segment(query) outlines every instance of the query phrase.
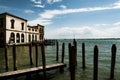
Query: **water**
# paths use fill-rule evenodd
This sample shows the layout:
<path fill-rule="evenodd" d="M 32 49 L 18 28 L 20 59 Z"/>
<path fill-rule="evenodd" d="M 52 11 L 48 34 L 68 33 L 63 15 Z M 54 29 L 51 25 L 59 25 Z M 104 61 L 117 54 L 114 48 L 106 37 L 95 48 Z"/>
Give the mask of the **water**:
<path fill-rule="evenodd" d="M 77 54 L 77 59 L 78 63 L 76 71 L 76 80 L 93 80 L 93 50 L 95 45 L 97 45 L 99 49 L 99 61 L 98 74 L 99 80 L 108 80 L 110 76 L 110 72 L 111 58 L 111 50 L 112 44 L 116 44 L 117 48 L 116 59 L 115 74 L 115 78 L 116 80 L 120 80 L 120 57 L 120 40 L 114 39 L 107 40 L 99 39 L 77 39 Z M 65 39 L 63 40 L 58 40 L 59 42 L 59 62 L 61 61 L 62 45 L 63 41 L 65 44 L 65 62 L 67 65 L 66 69 L 65 67 L 65 72 L 61 74 L 59 72 L 55 71 L 47 72 L 53 76 L 54 77 L 50 80 L 70 80 L 70 76 L 68 68 L 68 43 L 72 43 L 73 40 L 69 39 Z M 18 47 L 17 50 L 17 63 L 18 69 L 22 69 L 30 67 L 29 58 L 28 47 Z M 55 63 L 56 57 L 56 46 L 47 46 L 46 48 L 45 46 L 46 52 L 46 63 L 49 64 Z M 86 68 L 84 71 L 82 68 L 82 49 L 81 47 L 83 42 L 85 43 L 86 59 Z M 4 57 L 3 49 L 0 49 L 0 72 L 5 72 L 4 67 Z M 11 48 L 9 48 L 8 52 L 9 59 L 9 63 L 10 71 L 14 69 L 11 68 L 13 67 L 12 63 L 12 59 Z M 41 57 L 40 46 L 39 49 L 39 65 L 41 65 Z M 33 49 L 33 61 L 35 64 L 35 55 L 34 46 Z M 33 67 L 35 66 L 34 64 Z"/>

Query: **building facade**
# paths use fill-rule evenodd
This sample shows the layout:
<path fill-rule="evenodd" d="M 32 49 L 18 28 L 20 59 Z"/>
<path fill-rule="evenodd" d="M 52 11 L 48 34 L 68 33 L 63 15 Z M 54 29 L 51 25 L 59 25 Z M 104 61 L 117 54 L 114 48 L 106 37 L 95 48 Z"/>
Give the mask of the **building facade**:
<path fill-rule="evenodd" d="M 31 26 L 27 25 L 27 20 L 11 14 L 7 13 L 3 13 L 1 14 L 0 15 L 0 44 L 14 44 L 12 43 L 19 44 L 23 44 L 32 42 L 37 41 L 43 41 L 44 39 L 44 26 L 37 24 L 37 26 Z"/>

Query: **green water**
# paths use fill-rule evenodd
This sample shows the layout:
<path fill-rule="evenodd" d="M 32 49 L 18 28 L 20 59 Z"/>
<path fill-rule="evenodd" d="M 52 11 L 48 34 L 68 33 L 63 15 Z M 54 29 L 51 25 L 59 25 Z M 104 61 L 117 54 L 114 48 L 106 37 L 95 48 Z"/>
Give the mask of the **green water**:
<path fill-rule="evenodd" d="M 99 49 L 99 65 L 98 70 L 99 68 L 98 74 L 99 80 L 108 80 L 110 76 L 110 72 L 111 58 L 111 50 L 112 44 L 116 44 L 117 48 L 116 58 L 115 73 L 115 78 L 116 80 L 120 80 L 120 57 L 120 40 L 114 39 L 106 40 L 96 39 L 87 40 L 89 39 L 81 39 L 83 40 L 78 39 L 77 42 L 77 59 L 78 63 L 76 71 L 76 80 L 93 80 L 93 50 L 95 45 L 97 45 Z M 62 45 L 63 41 L 65 44 L 65 62 L 67 65 L 66 69 L 65 67 L 65 72 L 62 74 L 61 74 L 57 71 L 51 71 L 46 73 L 51 74 L 49 75 L 54 76 L 49 80 L 70 80 L 70 76 L 68 68 L 69 67 L 68 64 L 68 43 L 72 43 L 73 40 L 67 39 L 63 40 L 58 40 L 59 42 L 59 61 L 61 61 Z M 29 56 L 29 48 L 26 46 L 22 47 L 17 47 L 17 65 L 18 69 L 23 69 L 28 68 L 30 67 Z M 46 48 L 45 46 L 46 58 L 46 63 L 49 64 L 55 63 L 56 57 L 56 46 L 47 46 Z M 86 67 L 87 67 L 84 71 L 82 68 L 82 49 L 81 47 L 83 42 L 85 43 L 86 53 Z M 5 72 L 5 65 L 4 54 L 3 49 L 0 49 L 0 72 Z M 12 49 L 10 48 L 8 48 L 8 52 L 9 66 L 9 71 L 13 70 L 13 66 L 12 55 Z M 41 50 L 40 46 L 38 50 L 39 56 L 39 65 L 41 65 Z M 33 68 L 35 65 L 35 49 L 33 46 L 33 64 L 34 62 Z M 36 80 L 40 80 L 42 79 L 38 79 Z"/>

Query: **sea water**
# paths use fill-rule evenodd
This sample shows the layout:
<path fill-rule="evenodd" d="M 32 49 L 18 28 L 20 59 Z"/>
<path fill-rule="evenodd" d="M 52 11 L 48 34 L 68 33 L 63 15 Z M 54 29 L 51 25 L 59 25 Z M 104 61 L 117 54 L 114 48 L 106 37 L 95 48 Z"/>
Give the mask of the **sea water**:
<path fill-rule="evenodd" d="M 97 45 L 99 50 L 98 67 L 98 76 L 99 80 L 109 80 L 110 76 L 111 59 L 111 48 L 113 44 L 116 44 L 117 49 L 116 58 L 115 72 L 114 75 L 115 73 L 115 78 L 116 80 L 120 80 L 120 75 L 119 77 L 120 73 L 120 40 L 116 39 L 79 39 L 75 40 L 77 41 L 77 63 L 76 76 L 76 80 L 93 80 L 93 60 L 94 46 Z M 59 74 L 59 73 L 51 80 L 70 80 L 70 75 L 68 67 L 69 67 L 68 62 L 69 64 L 68 53 L 68 44 L 73 42 L 73 40 L 66 39 L 62 40 L 64 39 L 60 40 L 59 41 L 59 58 L 61 57 L 62 51 L 62 44 L 64 41 L 65 45 L 65 63 L 67 64 L 67 68 L 65 68 L 65 72 L 63 74 Z M 85 43 L 85 53 L 86 59 L 85 57 L 86 63 L 86 68 L 84 71 L 82 68 L 82 43 Z M 51 47 L 53 46 L 49 46 L 49 47 L 46 48 L 48 49 L 53 48 Z M 50 52 L 52 51 L 48 52 L 47 53 L 46 55 L 49 56 L 49 53 L 52 53 Z M 49 59 L 51 60 L 54 58 Z M 55 53 L 54 51 L 53 53 Z"/>
<path fill-rule="evenodd" d="M 97 45 L 99 50 L 98 69 L 98 76 L 99 80 L 109 80 L 110 76 L 111 58 L 111 48 L 113 44 L 116 44 L 117 50 L 116 57 L 115 74 L 115 78 L 116 80 L 120 80 L 120 57 L 120 40 L 118 39 L 76 39 L 77 43 L 77 61 L 76 76 L 76 80 L 93 80 L 93 54 L 94 46 Z M 59 45 L 59 62 L 61 62 L 62 46 L 63 41 L 65 44 L 65 56 L 64 63 L 68 64 L 66 68 L 64 68 L 64 73 L 62 73 L 62 74 L 56 71 L 51 72 L 53 71 L 47 72 L 47 73 L 53 76 L 50 80 L 70 80 L 69 65 L 68 48 L 68 44 L 73 42 L 73 40 L 71 39 L 60 39 L 59 41 L 58 39 Z M 18 47 L 17 50 L 17 68 L 20 69 L 24 69 L 30 67 L 29 56 L 29 47 L 25 46 L 23 47 Z M 46 57 L 46 64 L 51 64 L 56 63 L 56 46 L 47 46 L 45 47 Z M 0 73 L 5 72 L 5 67 L 4 50 L 2 49 L 0 49 Z M 85 43 L 85 52 L 86 68 L 84 71 L 82 68 L 82 43 Z M 8 49 L 9 71 L 12 71 L 13 69 L 12 53 L 12 49 L 10 48 Z M 41 53 L 41 49 L 39 46 L 38 50 L 39 56 L 38 62 L 39 60 L 39 66 L 42 65 Z M 34 65 L 31 67 L 35 67 L 35 47 L 33 47 L 32 55 L 33 57 L 33 61 Z"/>

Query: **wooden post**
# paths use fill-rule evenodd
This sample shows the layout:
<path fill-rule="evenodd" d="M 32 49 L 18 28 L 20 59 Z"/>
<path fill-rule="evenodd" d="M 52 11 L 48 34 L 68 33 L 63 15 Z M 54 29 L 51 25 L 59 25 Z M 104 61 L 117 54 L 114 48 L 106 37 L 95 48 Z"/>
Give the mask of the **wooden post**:
<path fill-rule="evenodd" d="M 71 70 L 70 66 L 71 68 L 70 63 L 71 65 L 71 55 L 70 57 L 71 49 L 71 43 L 68 44 L 68 48 L 69 52 L 68 50 L 69 55 L 68 53 L 69 57 L 69 72 Z"/>
<path fill-rule="evenodd" d="M 65 49 L 65 43 L 63 43 L 62 46 L 62 58 L 61 62 L 64 63 L 64 59 Z"/>
<path fill-rule="evenodd" d="M 45 55 L 45 51 L 44 42 L 41 47 L 41 52 L 42 50 L 41 54 L 42 52 L 42 64 L 43 68 L 44 80 L 48 79 L 47 78 L 46 71 L 46 62 Z"/>
<path fill-rule="evenodd" d="M 65 43 L 63 43 L 62 46 L 62 56 L 61 63 L 64 63 L 64 59 L 65 49 Z M 63 73 L 64 71 L 64 67 L 60 67 L 60 72 Z"/>
<path fill-rule="evenodd" d="M 75 48 L 76 58 L 77 56 L 77 43 L 75 39 L 73 39 L 73 44 Z M 76 59 L 76 66 L 77 64 L 77 57 Z"/>
<path fill-rule="evenodd" d="M 14 71 L 17 70 L 16 61 L 16 47 L 14 43 L 13 48 L 13 67 Z"/>
<path fill-rule="evenodd" d="M 98 80 L 98 51 L 99 53 L 98 48 L 95 44 L 94 51 L 94 62 L 93 60 L 94 64 L 94 68 L 93 75 L 93 80 Z"/>
<path fill-rule="evenodd" d="M 59 44 L 57 40 L 56 45 L 56 61 L 59 61 L 59 51 L 58 53 L 59 49 Z"/>
<path fill-rule="evenodd" d="M 30 66 L 34 65 L 33 64 L 32 57 L 32 44 L 30 42 L 29 47 L 29 52 L 30 62 Z"/>
<path fill-rule="evenodd" d="M 38 48 L 37 44 L 35 44 L 35 48 L 36 56 L 36 67 L 38 67 Z"/>
<path fill-rule="evenodd" d="M 73 46 L 71 47 L 70 58 L 71 58 L 70 61 L 71 59 L 70 64 L 70 72 L 71 80 L 75 80 L 75 74 L 76 62 L 76 51 L 75 46 Z"/>
<path fill-rule="evenodd" d="M 82 43 L 82 68 L 85 69 L 86 68 L 85 63 L 85 45 L 86 44 Z"/>
<path fill-rule="evenodd" d="M 4 45 L 5 55 L 5 68 L 7 72 L 8 70 L 8 58 L 7 53 L 7 49 L 6 45 Z"/>
<path fill-rule="evenodd" d="M 111 68 L 110 75 L 110 79 L 113 80 L 114 78 L 114 72 L 116 59 L 116 46 L 117 45 L 113 44 L 111 50 L 112 55 L 111 58 Z"/>

